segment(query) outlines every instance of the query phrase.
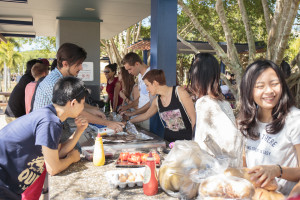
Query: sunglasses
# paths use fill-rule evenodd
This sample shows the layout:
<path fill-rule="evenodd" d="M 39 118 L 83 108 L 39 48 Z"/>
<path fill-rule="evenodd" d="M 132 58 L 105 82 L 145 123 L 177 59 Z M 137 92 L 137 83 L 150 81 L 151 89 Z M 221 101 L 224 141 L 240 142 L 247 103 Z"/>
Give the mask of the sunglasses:
<path fill-rule="evenodd" d="M 102 71 L 105 73 L 110 73 L 112 71 L 107 70 Z"/>

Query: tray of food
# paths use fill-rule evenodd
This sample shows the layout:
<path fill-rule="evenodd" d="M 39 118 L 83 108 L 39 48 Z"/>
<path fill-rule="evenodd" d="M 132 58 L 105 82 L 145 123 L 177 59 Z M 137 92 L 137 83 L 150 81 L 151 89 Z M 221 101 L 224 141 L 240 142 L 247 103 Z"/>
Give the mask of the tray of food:
<path fill-rule="evenodd" d="M 132 187 L 136 186 L 141 187 L 143 186 L 144 174 L 144 168 L 133 168 L 129 169 L 117 170 L 107 171 L 105 174 L 105 176 L 107 180 L 112 188 L 117 188 L 117 187 L 121 188 Z"/>
<path fill-rule="evenodd" d="M 82 152 L 82 153 L 87 160 L 92 161 L 93 159 L 94 146 L 86 146 L 81 148 Z M 115 150 L 114 150 L 110 148 L 104 147 L 104 153 L 106 158 L 113 158 L 114 154 L 115 154 Z"/>
<path fill-rule="evenodd" d="M 140 167 L 145 166 L 147 158 L 149 155 L 148 153 L 134 152 L 121 152 L 119 157 L 116 162 L 116 167 Z M 158 153 L 156 152 L 152 152 L 157 168 L 158 167 L 160 166 L 160 157 Z"/>

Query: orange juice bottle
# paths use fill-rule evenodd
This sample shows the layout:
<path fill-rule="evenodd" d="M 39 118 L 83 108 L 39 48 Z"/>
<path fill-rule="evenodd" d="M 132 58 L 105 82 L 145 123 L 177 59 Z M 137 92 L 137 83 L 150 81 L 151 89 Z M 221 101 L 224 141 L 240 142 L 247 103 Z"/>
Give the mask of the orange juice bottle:
<path fill-rule="evenodd" d="M 104 165 L 105 161 L 105 157 L 103 145 L 102 138 L 100 134 L 101 133 L 99 133 L 96 138 L 95 141 L 93 157 L 93 164 L 96 166 L 100 166 Z"/>

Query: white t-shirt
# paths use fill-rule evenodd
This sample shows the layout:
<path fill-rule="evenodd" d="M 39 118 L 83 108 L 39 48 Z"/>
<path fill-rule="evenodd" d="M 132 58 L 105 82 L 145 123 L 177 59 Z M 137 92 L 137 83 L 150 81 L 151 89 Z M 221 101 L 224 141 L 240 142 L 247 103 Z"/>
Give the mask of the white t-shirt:
<path fill-rule="evenodd" d="M 224 94 L 225 95 L 229 93 L 229 91 L 230 91 L 228 86 L 227 85 L 224 85 L 220 86 L 220 87 L 223 95 Z"/>
<path fill-rule="evenodd" d="M 204 150 L 210 154 L 217 156 L 222 155 L 227 155 L 230 159 L 230 163 L 229 163 L 231 167 L 242 167 L 243 138 L 242 134 L 238 130 L 236 126 L 235 119 L 232 109 L 230 105 L 227 101 L 220 101 L 212 98 L 207 95 L 202 97 L 198 99 L 195 106 L 196 114 L 196 120 L 195 141 L 199 144 L 200 148 Z"/>
<path fill-rule="evenodd" d="M 294 145 L 300 144 L 300 110 L 294 107 L 292 107 L 286 119 L 285 125 L 281 131 L 276 134 L 267 134 L 265 128 L 267 123 L 258 122 L 257 130 L 260 134 L 260 139 L 256 140 L 247 139 L 245 148 L 247 168 L 251 168 L 258 165 L 273 165 L 278 164 L 282 166 L 289 167 L 298 167 L 297 153 Z M 285 195 L 289 194 L 296 182 L 288 181 L 284 179 L 277 179 L 279 186 L 279 191 Z"/>
<path fill-rule="evenodd" d="M 146 86 L 143 80 L 142 79 L 145 74 L 149 71 L 150 71 L 150 67 L 148 67 L 143 76 L 140 74 L 138 74 L 138 84 L 140 96 L 139 99 L 138 108 L 141 108 L 142 107 L 150 101 L 149 94 L 149 93 L 146 88 Z"/>

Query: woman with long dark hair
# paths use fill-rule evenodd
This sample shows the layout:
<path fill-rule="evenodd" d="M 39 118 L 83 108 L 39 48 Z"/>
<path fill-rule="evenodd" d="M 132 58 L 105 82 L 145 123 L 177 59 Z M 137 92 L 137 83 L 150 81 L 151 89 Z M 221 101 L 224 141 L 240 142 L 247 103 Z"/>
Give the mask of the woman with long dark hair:
<path fill-rule="evenodd" d="M 253 179 L 263 186 L 276 177 L 279 185 L 279 191 L 286 195 L 288 195 L 293 187 L 300 178 L 300 110 L 295 107 L 293 98 L 285 81 L 283 73 L 277 65 L 270 61 L 266 60 L 259 60 L 248 66 L 242 80 L 240 87 L 241 103 L 241 107 L 238 119 L 238 123 L 240 131 L 246 138 L 245 155 L 247 167 L 252 169 L 250 171 Z"/>
<path fill-rule="evenodd" d="M 119 78 L 115 76 L 117 72 L 117 64 L 115 63 L 105 66 L 104 72 L 107 80 L 106 92 L 107 91 L 109 99 L 113 112 L 116 112 L 118 105 L 119 107 L 122 103 L 122 99 L 119 95 L 119 93 L 121 89 L 121 85 L 118 79 Z"/>
<path fill-rule="evenodd" d="M 242 137 L 238 131 L 232 109 L 229 102 L 225 101 L 221 91 L 219 83 L 220 81 L 220 66 L 216 58 L 212 55 L 208 53 L 201 53 L 196 55 L 190 69 L 190 75 L 191 89 L 195 96 L 198 98 L 195 105 L 196 114 L 196 118 L 195 141 L 199 144 L 202 149 L 215 156 L 222 155 L 228 156 L 230 160 L 230 166 L 235 167 L 242 167 L 242 148 L 243 144 Z"/>
<path fill-rule="evenodd" d="M 121 90 L 119 95 L 123 100 L 122 106 L 119 107 L 118 111 L 125 111 L 129 109 L 132 111 L 137 108 L 138 104 L 139 92 L 138 86 L 135 82 L 135 78 L 133 75 L 129 74 L 127 70 L 124 67 L 120 67 L 119 75 L 118 76 L 119 80 L 121 83 L 122 90 Z"/>

